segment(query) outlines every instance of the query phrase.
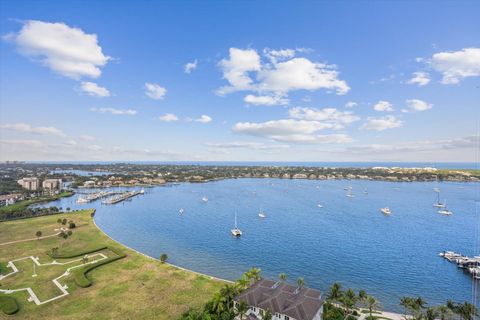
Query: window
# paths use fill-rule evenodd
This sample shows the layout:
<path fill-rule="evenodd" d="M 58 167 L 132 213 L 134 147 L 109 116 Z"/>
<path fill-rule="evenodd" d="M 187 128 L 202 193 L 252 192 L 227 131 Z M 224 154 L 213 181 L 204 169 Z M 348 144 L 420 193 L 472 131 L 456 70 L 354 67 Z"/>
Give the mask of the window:
<path fill-rule="evenodd" d="M 287 316 L 285 316 L 285 320 L 289 320 L 291 319 Z"/>

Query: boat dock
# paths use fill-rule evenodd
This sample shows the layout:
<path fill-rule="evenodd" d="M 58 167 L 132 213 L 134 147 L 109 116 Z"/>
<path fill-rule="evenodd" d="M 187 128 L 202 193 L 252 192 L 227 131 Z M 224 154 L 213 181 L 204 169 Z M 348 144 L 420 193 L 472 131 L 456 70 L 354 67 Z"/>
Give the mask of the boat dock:
<path fill-rule="evenodd" d="M 141 194 L 144 194 L 144 190 L 143 189 L 139 191 L 135 190 L 136 191 L 128 191 L 114 196 L 108 199 L 107 199 L 102 202 L 104 204 L 109 204 L 109 205 L 118 203 Z"/>
<path fill-rule="evenodd" d="M 101 192 L 89 193 L 83 193 L 87 195 L 85 196 L 79 197 L 76 202 L 80 204 L 83 203 L 87 203 L 101 198 L 118 194 L 118 192 L 113 192 L 99 191 Z"/>
<path fill-rule="evenodd" d="M 439 256 L 444 258 L 450 262 L 457 264 L 458 267 L 467 271 L 477 280 L 480 280 L 480 256 L 469 257 L 452 251 L 445 251 L 440 253 L 439 252 Z"/>

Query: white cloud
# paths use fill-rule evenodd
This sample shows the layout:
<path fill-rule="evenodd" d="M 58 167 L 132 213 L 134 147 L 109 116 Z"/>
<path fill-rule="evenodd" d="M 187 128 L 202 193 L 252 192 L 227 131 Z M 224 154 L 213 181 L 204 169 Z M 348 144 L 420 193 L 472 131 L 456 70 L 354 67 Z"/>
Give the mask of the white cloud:
<path fill-rule="evenodd" d="M 430 79 L 430 75 L 426 72 L 414 72 L 411 79 L 406 82 L 409 84 L 421 86 L 424 86 L 428 84 L 431 80 Z"/>
<path fill-rule="evenodd" d="M 105 66 L 111 58 L 102 54 L 102 48 L 98 45 L 97 36 L 94 34 L 88 34 L 78 28 L 73 28 L 63 23 L 52 23 L 34 20 L 30 20 L 25 22 L 19 32 L 10 34 L 3 38 L 14 42 L 17 46 L 20 53 L 25 56 L 39 61 L 56 73 L 78 80 L 83 77 L 98 78 L 101 74 L 101 67 Z"/>
<path fill-rule="evenodd" d="M 196 58 L 193 62 L 188 62 L 188 63 L 184 65 L 184 72 L 188 74 L 189 74 L 194 70 L 198 67 L 197 66 L 198 62 Z"/>
<path fill-rule="evenodd" d="M 390 102 L 381 100 L 374 105 L 374 109 L 375 111 L 384 112 L 389 112 L 394 111 L 393 106 Z"/>
<path fill-rule="evenodd" d="M 0 139 L 0 145 L 5 145 L 14 148 L 25 148 L 29 149 L 34 148 L 32 149 L 44 147 L 43 146 L 45 145 L 40 141 L 36 140 L 31 140 L 11 139 Z"/>
<path fill-rule="evenodd" d="M 402 126 L 403 122 L 395 117 L 393 116 L 387 116 L 383 117 L 376 118 L 372 117 L 368 117 L 367 120 L 360 128 L 366 130 L 382 131 L 387 129 L 398 128 Z"/>
<path fill-rule="evenodd" d="M 443 74 L 442 82 L 444 84 L 456 84 L 466 77 L 471 77 L 480 76 L 480 48 L 465 48 L 459 51 L 449 52 L 441 52 L 434 54 L 430 60 L 430 63 L 433 69 Z"/>
<path fill-rule="evenodd" d="M 261 58 L 255 49 L 248 49 L 244 50 L 236 48 L 230 48 L 228 59 L 223 59 L 219 64 L 223 72 L 223 77 L 229 82 L 228 86 L 221 87 L 216 92 L 221 95 L 237 91 L 250 91 L 262 93 L 273 93 L 278 96 L 286 96 L 290 91 L 301 90 L 307 90 L 312 91 L 320 89 L 325 89 L 334 91 L 338 94 L 345 94 L 350 89 L 344 80 L 338 80 L 338 73 L 335 66 L 322 63 L 313 62 L 306 58 L 300 57 L 294 57 L 294 49 L 272 50 L 267 49 L 266 54 L 269 61 L 262 64 Z"/>
<path fill-rule="evenodd" d="M 276 105 L 287 105 L 289 102 L 289 100 L 278 96 L 259 96 L 251 95 L 252 94 L 245 96 L 244 101 L 249 104 L 254 105 L 265 105 L 269 106 Z"/>
<path fill-rule="evenodd" d="M 350 101 L 346 103 L 345 106 L 347 108 L 352 108 L 357 106 L 358 104 L 358 103 L 351 101 Z"/>
<path fill-rule="evenodd" d="M 432 104 L 428 104 L 428 103 L 422 100 L 418 99 L 407 99 L 406 102 L 407 105 L 411 110 L 416 111 L 425 111 L 430 109 L 434 106 Z"/>
<path fill-rule="evenodd" d="M 174 114 L 170 113 L 166 113 L 165 115 L 159 117 L 160 122 L 161 121 L 168 122 L 178 121 L 178 117 Z"/>
<path fill-rule="evenodd" d="M 216 91 L 221 95 L 237 91 L 246 90 L 253 90 L 252 80 L 248 74 L 250 71 L 259 71 L 261 67 L 260 57 L 256 51 L 252 49 L 243 50 L 236 48 L 229 48 L 229 59 L 222 59 L 219 64 L 223 71 L 223 77 L 229 82 L 230 86 L 225 86 Z"/>
<path fill-rule="evenodd" d="M 108 97 L 111 95 L 110 94 L 109 90 L 103 87 L 99 86 L 95 83 L 91 82 L 82 82 L 81 85 L 81 90 L 91 96 L 100 97 Z"/>
<path fill-rule="evenodd" d="M 145 92 L 147 96 L 151 98 L 151 99 L 158 100 L 164 99 L 164 97 L 167 91 L 167 89 L 157 84 L 151 83 L 145 83 L 146 92 Z"/>
<path fill-rule="evenodd" d="M 92 108 L 89 110 L 93 112 L 104 113 L 109 113 L 113 115 L 127 115 L 132 116 L 138 113 L 137 112 L 136 110 L 128 109 L 124 109 L 106 108 Z"/>
<path fill-rule="evenodd" d="M 321 130 L 332 127 L 332 125 L 316 121 L 312 121 L 289 119 L 284 119 L 280 120 L 274 120 L 261 123 L 240 122 L 235 124 L 232 129 L 234 132 L 271 139 L 276 141 L 285 142 L 310 143 L 340 143 L 351 142 L 352 140 L 348 135 L 340 134 L 320 135 L 315 133 Z"/>
<path fill-rule="evenodd" d="M 95 137 L 94 136 L 86 135 L 81 135 L 79 138 L 84 141 L 91 141 L 95 140 Z"/>
<path fill-rule="evenodd" d="M 347 124 L 349 124 L 360 119 L 360 118 L 350 111 L 340 111 L 334 108 L 327 108 L 321 109 L 301 107 L 296 107 L 289 110 L 289 115 L 291 118 L 310 121 L 321 121 L 325 124 L 327 124 L 333 129 L 339 129 L 343 128 Z"/>
<path fill-rule="evenodd" d="M 17 123 L 15 124 L 2 124 L 0 125 L 0 129 L 12 130 L 13 131 L 24 133 L 44 135 L 53 135 L 61 137 L 65 137 L 66 135 L 60 130 L 54 127 L 32 127 L 31 125 L 24 123 Z"/>
<path fill-rule="evenodd" d="M 289 146 L 284 144 L 280 145 L 281 144 L 273 145 L 267 145 L 263 143 L 253 142 L 233 141 L 235 142 L 215 143 L 207 143 L 206 145 L 210 147 L 218 148 L 223 149 L 238 149 L 236 148 L 243 149 L 241 148 L 256 150 L 266 150 L 285 149 L 289 148 Z"/>
<path fill-rule="evenodd" d="M 194 121 L 202 123 L 206 123 L 204 124 L 211 122 L 213 120 L 210 116 L 206 115 L 201 115 L 199 118 L 195 119 L 194 120 Z"/>

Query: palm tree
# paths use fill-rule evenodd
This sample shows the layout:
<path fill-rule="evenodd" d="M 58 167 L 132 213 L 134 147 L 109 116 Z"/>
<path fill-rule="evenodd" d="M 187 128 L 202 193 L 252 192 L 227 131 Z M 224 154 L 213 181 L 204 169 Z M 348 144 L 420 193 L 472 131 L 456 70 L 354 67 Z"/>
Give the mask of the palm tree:
<path fill-rule="evenodd" d="M 404 309 L 405 318 L 407 318 L 407 310 L 409 310 L 411 308 L 412 304 L 412 299 L 413 298 L 404 296 L 400 300 L 400 305 L 405 308 Z"/>
<path fill-rule="evenodd" d="M 249 309 L 247 304 L 243 301 L 239 301 L 241 302 L 237 303 L 236 310 L 237 310 L 237 314 L 240 318 L 240 320 L 243 320 L 244 315 L 246 315 L 246 313 L 248 310 Z"/>
<path fill-rule="evenodd" d="M 331 287 L 330 286 L 330 291 L 328 295 L 328 299 L 334 302 L 338 302 L 340 298 L 341 298 L 343 294 L 341 290 L 341 284 L 337 283 L 333 283 Z"/>
<path fill-rule="evenodd" d="M 225 297 L 219 292 L 218 292 L 214 295 L 213 302 L 213 312 L 214 310 L 217 314 L 218 319 L 220 319 L 220 315 L 224 310 L 225 312 Z"/>
<path fill-rule="evenodd" d="M 365 299 L 367 307 L 369 310 L 370 318 L 372 318 L 372 315 L 373 309 L 377 309 L 380 307 L 380 303 L 379 302 L 375 297 L 371 296 L 367 296 Z"/>
<path fill-rule="evenodd" d="M 287 275 L 284 273 L 280 273 L 279 275 L 279 279 L 281 282 L 285 282 L 287 279 Z"/>
<path fill-rule="evenodd" d="M 253 267 L 246 273 L 248 279 L 251 281 L 253 280 L 254 282 L 260 280 L 261 278 L 260 273 L 261 275 L 261 269 Z"/>
<path fill-rule="evenodd" d="M 305 282 L 303 278 L 301 277 L 300 276 L 297 280 L 297 284 L 299 291 L 305 284 Z"/>
<path fill-rule="evenodd" d="M 272 314 L 269 309 L 265 309 L 267 310 L 262 310 L 261 312 L 261 316 L 263 320 L 272 320 L 273 315 Z"/>
<path fill-rule="evenodd" d="M 462 303 L 464 304 L 459 304 L 457 308 L 456 309 L 456 313 L 464 320 L 472 320 L 478 315 L 478 311 L 473 304 L 466 302 Z"/>
<path fill-rule="evenodd" d="M 428 307 L 425 314 L 425 319 L 428 320 L 435 320 L 438 314 L 438 310 L 432 307 Z"/>
<path fill-rule="evenodd" d="M 242 291 L 248 287 L 249 283 L 249 281 L 245 278 L 247 277 L 243 277 L 236 281 L 236 286 L 237 284 L 238 291 Z"/>
<path fill-rule="evenodd" d="M 452 310 L 445 305 L 439 305 L 437 308 L 438 315 L 440 316 L 440 320 L 447 320 L 452 319 L 453 312 L 452 311 Z"/>
<path fill-rule="evenodd" d="M 168 255 L 164 253 L 162 255 L 161 253 L 160 260 L 160 261 L 162 264 L 166 262 L 168 258 Z"/>
<path fill-rule="evenodd" d="M 367 294 L 365 290 L 361 289 L 362 290 L 359 290 L 358 294 L 358 298 L 360 302 L 365 303 L 367 298 Z"/>

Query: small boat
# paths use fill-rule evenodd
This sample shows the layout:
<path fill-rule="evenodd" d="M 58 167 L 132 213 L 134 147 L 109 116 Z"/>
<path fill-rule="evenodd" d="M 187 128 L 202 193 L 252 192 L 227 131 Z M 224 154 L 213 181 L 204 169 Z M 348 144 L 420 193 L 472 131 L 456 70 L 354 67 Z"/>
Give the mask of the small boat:
<path fill-rule="evenodd" d="M 390 215 L 391 213 L 391 212 L 390 208 L 386 207 L 385 208 L 381 208 L 381 212 L 385 215 Z"/>
<path fill-rule="evenodd" d="M 238 237 L 242 235 L 242 231 L 237 227 L 237 216 L 235 212 L 235 225 L 234 229 L 231 229 L 231 232 L 233 236 Z"/>
<path fill-rule="evenodd" d="M 352 187 L 350 187 L 349 186 L 348 191 L 346 195 L 347 197 L 351 198 L 355 197 L 352 193 Z"/>
<path fill-rule="evenodd" d="M 89 200 L 85 198 L 81 198 L 81 197 L 77 199 L 76 202 L 77 204 L 88 203 L 89 201 Z"/>
<path fill-rule="evenodd" d="M 433 204 L 434 207 L 441 208 L 445 208 L 445 203 L 442 204 L 440 201 L 440 189 L 438 188 L 434 188 L 434 192 L 437 194 L 437 198 L 436 203 Z"/>
<path fill-rule="evenodd" d="M 260 211 L 261 212 L 257 215 L 261 218 L 266 218 L 266 216 L 264 212 L 262 211 L 264 210 Z"/>
<path fill-rule="evenodd" d="M 319 208 L 323 208 L 323 205 L 321 204 L 317 204 L 318 209 Z"/>
<path fill-rule="evenodd" d="M 142 194 L 146 193 L 144 192 L 146 191 L 142 188 L 139 193 Z"/>
<path fill-rule="evenodd" d="M 203 198 L 202 196 L 202 201 L 205 203 L 209 202 L 208 201 L 208 199 L 205 195 Z"/>
<path fill-rule="evenodd" d="M 183 214 L 184 213 L 184 209 L 182 208 L 180 209 L 179 210 L 179 214 Z"/>
<path fill-rule="evenodd" d="M 363 193 L 367 195 L 368 193 L 367 188 L 366 190 L 365 188 Z"/>
<path fill-rule="evenodd" d="M 443 205 L 444 205 L 443 208 L 444 209 L 438 210 L 439 215 L 440 214 L 445 215 L 452 215 L 453 213 L 453 212 L 447 209 L 446 204 L 446 199 L 445 202 Z"/>

